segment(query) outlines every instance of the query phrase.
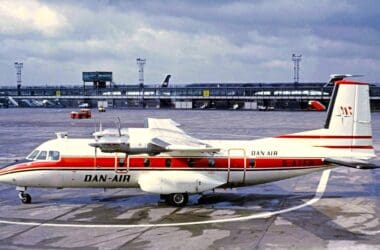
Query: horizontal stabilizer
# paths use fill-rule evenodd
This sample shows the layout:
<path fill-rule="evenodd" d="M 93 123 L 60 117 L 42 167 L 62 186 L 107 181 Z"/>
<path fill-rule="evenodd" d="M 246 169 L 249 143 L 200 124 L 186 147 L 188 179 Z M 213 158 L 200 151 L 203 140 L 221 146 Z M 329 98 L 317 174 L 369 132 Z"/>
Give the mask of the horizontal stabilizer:
<path fill-rule="evenodd" d="M 380 168 L 380 166 L 366 161 L 356 160 L 358 159 L 353 160 L 352 158 L 325 158 L 324 161 L 325 164 L 332 164 L 342 166 L 359 169 L 373 169 Z"/>

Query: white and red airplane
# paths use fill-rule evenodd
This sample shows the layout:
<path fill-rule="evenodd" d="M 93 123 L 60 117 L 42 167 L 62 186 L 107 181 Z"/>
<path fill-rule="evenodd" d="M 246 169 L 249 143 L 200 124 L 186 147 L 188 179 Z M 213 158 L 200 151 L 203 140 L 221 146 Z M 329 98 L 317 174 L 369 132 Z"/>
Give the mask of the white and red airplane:
<path fill-rule="evenodd" d="M 187 204 L 189 194 L 196 194 L 221 187 L 237 187 L 253 185 L 275 181 L 302 175 L 338 166 L 345 166 L 357 168 L 377 168 L 368 161 L 376 156 L 372 142 L 371 120 L 369 101 L 369 84 L 345 79 L 348 75 L 332 75 L 331 82 L 335 85 L 331 99 L 324 128 L 293 134 L 288 134 L 255 140 L 199 140 L 188 135 L 182 130 L 178 128 L 178 124 L 169 119 L 147 119 L 146 128 L 108 129 L 94 133 L 94 139 L 72 139 L 61 133 L 57 133 L 58 138 L 45 142 L 36 148 L 26 159 L 7 166 L 0 169 L 0 182 L 16 186 L 22 203 L 31 203 L 31 196 L 25 192 L 29 187 L 72 188 L 140 188 L 144 191 L 159 194 L 169 204 L 176 206 L 183 206 Z"/>

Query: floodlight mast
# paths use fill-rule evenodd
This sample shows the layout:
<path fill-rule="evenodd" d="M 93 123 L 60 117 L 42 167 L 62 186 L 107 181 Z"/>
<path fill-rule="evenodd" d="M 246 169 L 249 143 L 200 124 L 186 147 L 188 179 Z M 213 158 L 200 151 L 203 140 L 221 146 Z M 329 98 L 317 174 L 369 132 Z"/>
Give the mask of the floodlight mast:
<path fill-rule="evenodd" d="M 299 83 L 299 78 L 300 62 L 302 57 L 301 53 L 300 55 L 292 54 L 292 60 L 294 64 L 294 73 L 293 77 L 294 79 L 294 83 Z"/>
<path fill-rule="evenodd" d="M 136 61 L 139 68 L 139 83 L 140 87 L 144 87 L 144 66 L 146 63 L 146 59 L 141 58 L 137 58 Z"/>
<path fill-rule="evenodd" d="M 22 73 L 23 63 L 21 62 L 16 62 L 14 63 L 16 70 L 17 88 L 20 89 L 21 87 L 22 81 L 22 77 L 21 79 Z"/>

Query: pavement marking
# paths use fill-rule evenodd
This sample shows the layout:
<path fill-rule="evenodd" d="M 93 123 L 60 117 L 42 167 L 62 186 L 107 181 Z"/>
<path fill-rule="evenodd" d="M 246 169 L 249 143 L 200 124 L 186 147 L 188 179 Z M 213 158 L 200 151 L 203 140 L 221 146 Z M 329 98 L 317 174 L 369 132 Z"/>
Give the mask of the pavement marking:
<path fill-rule="evenodd" d="M 32 222 L 23 222 L 8 220 L 0 220 L 1 225 L 2 224 L 18 225 L 33 226 L 49 227 L 82 228 L 137 228 L 158 227 L 162 227 L 185 226 L 192 225 L 213 224 L 231 222 L 245 221 L 255 219 L 264 218 L 268 218 L 272 216 L 281 214 L 297 210 L 311 205 L 315 203 L 320 200 L 324 193 L 326 189 L 330 174 L 331 169 L 323 170 L 318 186 L 316 190 L 315 195 L 312 199 L 300 205 L 292 207 L 271 212 L 261 212 L 246 216 L 231 218 L 210 220 L 189 222 L 171 223 L 144 224 L 83 224 L 61 223 L 54 223 Z"/>

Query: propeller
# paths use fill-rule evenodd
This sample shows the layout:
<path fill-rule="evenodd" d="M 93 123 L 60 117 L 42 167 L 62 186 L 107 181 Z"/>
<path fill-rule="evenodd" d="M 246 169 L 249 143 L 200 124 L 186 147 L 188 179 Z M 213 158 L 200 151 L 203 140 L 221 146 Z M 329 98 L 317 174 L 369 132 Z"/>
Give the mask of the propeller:
<path fill-rule="evenodd" d="M 116 130 L 115 132 L 115 129 L 105 129 L 103 132 L 102 125 L 101 123 L 99 126 L 99 131 L 98 131 L 93 134 L 95 138 L 94 142 L 90 143 L 89 145 L 99 149 L 103 152 L 125 152 L 129 151 L 129 137 L 128 133 L 124 134 L 122 134 L 121 125 L 121 121 L 119 117 L 116 119 L 119 121 L 115 121 Z"/>

